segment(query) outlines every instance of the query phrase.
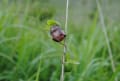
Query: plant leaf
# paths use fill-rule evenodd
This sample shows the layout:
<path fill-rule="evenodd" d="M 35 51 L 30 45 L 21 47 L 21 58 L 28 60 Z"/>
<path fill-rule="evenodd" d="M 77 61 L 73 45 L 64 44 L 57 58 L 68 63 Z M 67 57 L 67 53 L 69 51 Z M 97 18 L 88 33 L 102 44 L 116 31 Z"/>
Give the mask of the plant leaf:
<path fill-rule="evenodd" d="M 54 20 L 49 20 L 48 19 L 47 24 L 49 27 L 56 25 L 60 25 L 60 23 Z"/>

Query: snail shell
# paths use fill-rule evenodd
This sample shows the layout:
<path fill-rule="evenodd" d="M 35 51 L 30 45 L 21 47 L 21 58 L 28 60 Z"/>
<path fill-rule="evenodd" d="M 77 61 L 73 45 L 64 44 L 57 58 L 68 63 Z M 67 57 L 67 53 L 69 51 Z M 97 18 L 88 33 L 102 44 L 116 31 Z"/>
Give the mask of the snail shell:
<path fill-rule="evenodd" d="M 51 28 L 50 33 L 52 37 L 53 40 L 57 42 L 61 42 L 63 39 L 64 41 L 64 39 L 66 36 L 65 32 L 58 26 L 54 26 L 52 27 Z"/>

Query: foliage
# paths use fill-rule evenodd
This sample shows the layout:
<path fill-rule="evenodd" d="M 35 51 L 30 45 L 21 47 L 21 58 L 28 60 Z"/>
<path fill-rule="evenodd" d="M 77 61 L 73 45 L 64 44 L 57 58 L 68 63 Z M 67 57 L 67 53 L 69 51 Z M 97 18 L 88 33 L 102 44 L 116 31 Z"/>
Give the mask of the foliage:
<path fill-rule="evenodd" d="M 64 7 L 62 3 L 65 1 L 61 0 L 54 0 L 52 1 L 56 2 L 53 6 L 53 2 L 50 1 L 43 4 L 43 3 L 36 0 L 33 2 L 29 2 L 29 0 L 27 0 L 22 4 L 18 4 L 19 2 L 15 2 L 11 1 L 10 3 L 3 2 L 5 3 L 3 5 L 1 0 L 0 7 L 0 81 L 59 81 L 60 77 L 61 67 L 61 57 L 63 53 L 63 46 L 56 43 L 52 41 L 48 34 L 44 29 L 46 25 L 47 20 L 51 19 L 60 20 L 61 24 L 63 25 L 65 20 L 64 19 L 64 11 L 63 7 Z M 83 7 L 82 8 L 83 12 L 78 9 L 82 7 L 77 7 L 71 6 L 73 5 L 75 1 L 74 0 L 72 4 L 71 2 L 69 21 L 68 26 L 67 47 L 68 47 L 67 52 L 67 58 L 65 72 L 65 81 L 113 81 L 117 75 L 120 81 L 120 45 L 119 47 L 120 41 L 120 26 L 119 21 L 113 22 L 108 17 L 105 13 L 105 17 L 107 21 L 108 20 L 106 24 L 110 40 L 110 45 L 111 43 L 113 53 L 113 57 L 115 61 L 116 68 L 116 72 L 114 73 L 112 72 L 111 65 L 105 40 L 101 29 L 101 25 L 99 23 L 97 10 L 96 12 L 95 10 L 93 14 L 92 12 L 92 19 L 89 19 L 84 16 L 85 18 L 81 18 L 81 21 L 79 18 L 80 14 L 77 15 L 76 13 L 83 13 L 85 9 L 87 8 Z M 48 25 L 59 24 L 59 22 L 53 20 L 49 20 L 51 21 L 48 21 Z M 40 21 L 38 17 L 45 16 L 45 20 Z M 54 11 L 51 7 L 55 8 L 56 14 Z M 44 5 L 45 7 L 46 5 L 47 9 L 45 9 Z M 111 3 L 115 3 L 114 1 Z M 39 9 L 38 5 L 40 5 Z M 47 13 L 47 15 L 45 14 L 43 13 Z M 48 14 L 52 14 L 51 16 Z M 112 11 L 110 14 L 113 13 Z M 6 1 L 8 0 L 3 0 Z M 88 15 L 89 17 L 89 12 Z M 84 20 L 87 19 L 89 20 Z"/>

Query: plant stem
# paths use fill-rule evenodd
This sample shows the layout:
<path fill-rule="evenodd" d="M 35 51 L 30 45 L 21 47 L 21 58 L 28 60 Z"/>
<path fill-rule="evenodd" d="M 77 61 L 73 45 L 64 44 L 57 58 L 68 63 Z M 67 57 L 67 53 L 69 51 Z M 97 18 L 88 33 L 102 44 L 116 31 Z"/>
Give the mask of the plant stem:
<path fill-rule="evenodd" d="M 66 39 L 65 37 L 64 42 L 63 46 L 64 44 L 64 49 L 62 57 L 62 63 L 61 72 L 61 76 L 60 81 L 64 81 L 64 70 L 65 66 L 64 68 L 65 64 L 65 58 L 67 50 Z M 65 26 L 65 32 L 67 36 L 67 31 L 68 19 L 68 10 L 69 4 L 69 0 L 66 0 L 66 13 Z"/>
<path fill-rule="evenodd" d="M 64 39 L 64 52 L 62 56 L 62 64 L 61 73 L 61 77 L 60 81 L 64 81 L 64 72 L 65 60 L 66 52 L 67 48 L 66 47 L 66 43 Z"/>

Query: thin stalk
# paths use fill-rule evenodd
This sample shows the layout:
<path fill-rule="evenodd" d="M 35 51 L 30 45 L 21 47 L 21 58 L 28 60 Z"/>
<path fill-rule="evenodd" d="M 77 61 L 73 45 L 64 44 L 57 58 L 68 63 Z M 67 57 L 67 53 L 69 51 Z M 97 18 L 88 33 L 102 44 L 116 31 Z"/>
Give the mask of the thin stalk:
<path fill-rule="evenodd" d="M 65 37 L 64 42 L 63 46 L 64 44 L 64 49 L 62 57 L 62 63 L 61 72 L 61 76 L 60 81 L 64 81 L 64 72 L 65 62 L 65 58 L 67 50 L 66 39 Z M 65 32 L 67 36 L 67 31 L 68 19 L 68 10 L 69 4 L 69 0 L 66 0 L 66 13 L 65 26 Z"/>
<path fill-rule="evenodd" d="M 107 32 L 106 27 L 104 22 L 104 18 L 100 4 L 98 0 L 96 0 L 98 10 L 101 23 L 102 27 L 101 25 L 105 38 L 107 44 L 108 50 L 108 51 L 111 63 L 112 71 L 115 73 L 116 72 L 115 63 L 114 63 L 112 50 L 110 44 L 110 43 Z M 117 77 L 116 76 L 115 81 L 118 81 Z"/>
<path fill-rule="evenodd" d="M 61 76 L 60 81 L 64 81 L 64 72 L 65 60 L 66 53 L 67 49 L 65 39 L 64 42 L 64 52 L 62 56 L 62 63 L 61 72 Z"/>

